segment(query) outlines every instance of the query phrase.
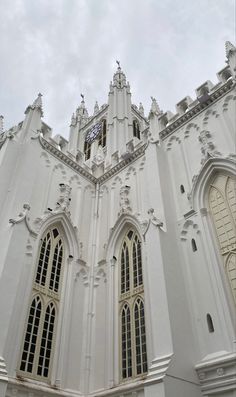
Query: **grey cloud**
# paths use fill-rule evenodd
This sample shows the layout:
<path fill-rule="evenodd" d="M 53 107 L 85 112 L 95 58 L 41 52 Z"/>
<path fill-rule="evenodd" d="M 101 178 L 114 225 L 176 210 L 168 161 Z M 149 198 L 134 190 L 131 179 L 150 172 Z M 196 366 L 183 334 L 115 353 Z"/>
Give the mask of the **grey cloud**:
<path fill-rule="evenodd" d="M 234 0 L 200 0 L 196 1 L 174 0 L 111 0 L 50 0 L 14 0 L 10 2 L 3 0 L 0 6 L 0 40 L 1 48 L 0 81 L 1 92 L 0 99 L 0 113 L 4 114 L 7 128 L 21 120 L 26 106 L 33 101 L 39 90 L 43 93 L 45 121 L 54 128 L 54 132 L 67 135 L 71 115 L 80 101 L 80 92 L 84 92 L 88 109 L 92 111 L 96 99 L 101 104 L 107 101 L 109 83 L 116 67 L 115 60 L 119 59 L 130 83 L 134 102 L 142 101 L 147 113 L 150 105 L 150 95 L 156 96 L 162 108 L 174 110 L 174 104 L 187 95 L 194 95 L 194 89 L 204 81 L 210 79 L 216 80 L 215 73 L 224 66 L 224 41 L 234 39 Z"/>

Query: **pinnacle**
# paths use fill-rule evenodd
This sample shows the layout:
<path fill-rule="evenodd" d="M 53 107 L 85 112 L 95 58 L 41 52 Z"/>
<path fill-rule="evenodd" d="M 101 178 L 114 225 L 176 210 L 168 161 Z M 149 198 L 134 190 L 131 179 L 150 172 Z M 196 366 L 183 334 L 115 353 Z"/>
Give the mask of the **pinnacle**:
<path fill-rule="evenodd" d="M 1 135 L 4 131 L 4 116 L 2 115 L 0 115 L 0 133 Z"/>
<path fill-rule="evenodd" d="M 226 41 L 225 46 L 226 53 L 226 57 L 229 58 L 230 54 L 234 52 L 236 52 L 236 48 L 230 41 Z"/>
<path fill-rule="evenodd" d="M 160 114 L 163 112 L 161 111 L 156 99 L 153 97 L 151 97 L 152 103 L 151 108 L 151 112 L 158 114 Z"/>

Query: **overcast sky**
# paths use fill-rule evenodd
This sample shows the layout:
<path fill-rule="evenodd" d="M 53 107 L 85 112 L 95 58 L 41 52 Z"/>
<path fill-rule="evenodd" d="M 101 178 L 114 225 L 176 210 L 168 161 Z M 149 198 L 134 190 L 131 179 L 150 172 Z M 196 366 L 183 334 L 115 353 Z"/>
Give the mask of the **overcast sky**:
<path fill-rule="evenodd" d="M 1 0 L 0 5 L 0 113 L 5 117 L 5 129 L 23 120 L 25 109 L 35 98 L 40 91 L 43 95 L 44 121 L 52 127 L 54 134 L 68 135 L 71 116 L 80 102 L 80 93 L 84 94 L 87 107 L 91 115 L 96 99 L 100 105 L 107 102 L 109 83 L 117 66 L 115 60 L 119 60 L 131 86 L 132 102 L 136 104 L 143 103 L 147 115 L 150 108 L 150 96 L 156 97 L 161 109 L 175 111 L 175 104 L 187 95 L 194 97 L 196 88 L 208 79 L 217 82 L 216 73 L 225 66 L 225 40 L 235 41 L 235 0 L 10 0 Z"/>

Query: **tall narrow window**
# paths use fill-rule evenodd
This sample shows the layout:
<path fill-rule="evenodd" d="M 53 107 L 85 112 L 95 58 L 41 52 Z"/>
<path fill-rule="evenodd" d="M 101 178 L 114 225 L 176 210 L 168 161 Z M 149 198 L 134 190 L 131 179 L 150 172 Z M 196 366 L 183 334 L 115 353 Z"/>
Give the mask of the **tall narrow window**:
<path fill-rule="evenodd" d="M 138 138 L 139 140 L 140 138 L 140 129 L 139 124 L 137 120 L 133 120 L 133 136 Z"/>
<path fill-rule="evenodd" d="M 145 324 L 144 301 L 144 292 L 142 268 L 142 250 L 140 238 L 133 230 L 129 230 L 125 237 L 121 248 L 120 255 L 120 330 L 121 350 L 120 354 L 121 360 L 121 377 L 124 381 L 129 378 L 138 376 L 147 372 L 147 362 L 146 339 Z"/>
<path fill-rule="evenodd" d="M 84 145 L 84 149 L 85 161 L 89 159 L 91 155 L 91 143 L 86 141 L 85 141 Z"/>
<path fill-rule="evenodd" d="M 225 273 L 227 277 L 229 286 L 236 304 L 236 182 L 233 178 L 219 173 L 215 178 L 209 189 L 209 205 L 212 218 L 218 240 L 220 251 L 222 255 L 224 263 Z"/>
<path fill-rule="evenodd" d="M 212 318 L 210 314 L 208 313 L 206 317 L 207 321 L 208 329 L 209 333 L 213 333 L 214 331 L 214 327 Z"/>
<path fill-rule="evenodd" d="M 98 139 L 98 145 L 102 146 L 103 147 L 107 146 L 106 145 L 106 141 L 107 129 L 106 121 L 104 118 L 102 121 L 102 129 Z"/>
<path fill-rule="evenodd" d="M 30 376 L 35 378 L 46 379 L 49 377 L 51 362 L 53 351 L 53 342 L 55 338 L 56 314 L 56 307 L 58 307 L 60 300 L 60 293 L 63 271 L 64 252 L 62 239 L 57 228 L 52 228 L 45 233 L 41 241 L 38 258 L 35 277 L 32 292 L 32 302 L 29 311 L 24 340 L 21 358 L 20 369 L 20 373 L 25 373 L 26 376 Z"/>

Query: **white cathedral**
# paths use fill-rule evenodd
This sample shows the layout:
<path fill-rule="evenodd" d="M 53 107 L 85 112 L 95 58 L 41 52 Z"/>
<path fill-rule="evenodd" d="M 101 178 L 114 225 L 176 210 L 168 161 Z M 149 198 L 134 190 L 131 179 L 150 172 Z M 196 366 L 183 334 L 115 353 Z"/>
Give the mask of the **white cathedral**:
<path fill-rule="evenodd" d="M 226 41 L 226 66 L 217 74 L 218 82 L 214 85 L 208 80 L 196 89 L 196 98 L 185 97 L 176 106 L 176 113 L 162 112 L 153 97 L 149 115 L 145 116 L 143 106 L 132 105 L 130 87 L 119 64 L 109 88 L 108 102 L 100 107 L 96 103 L 93 116 L 89 116 L 83 97 L 71 120 L 69 141 L 59 135 L 52 137 L 52 130 L 42 119 L 43 114 L 41 94 L 26 110 L 24 120 L 7 131 L 3 131 L 2 117 L 0 141 L 0 208 L 1 214 L 0 235 L 0 397 L 233 397 L 236 393 L 236 169 L 235 137 L 236 93 L 236 47 Z"/>

